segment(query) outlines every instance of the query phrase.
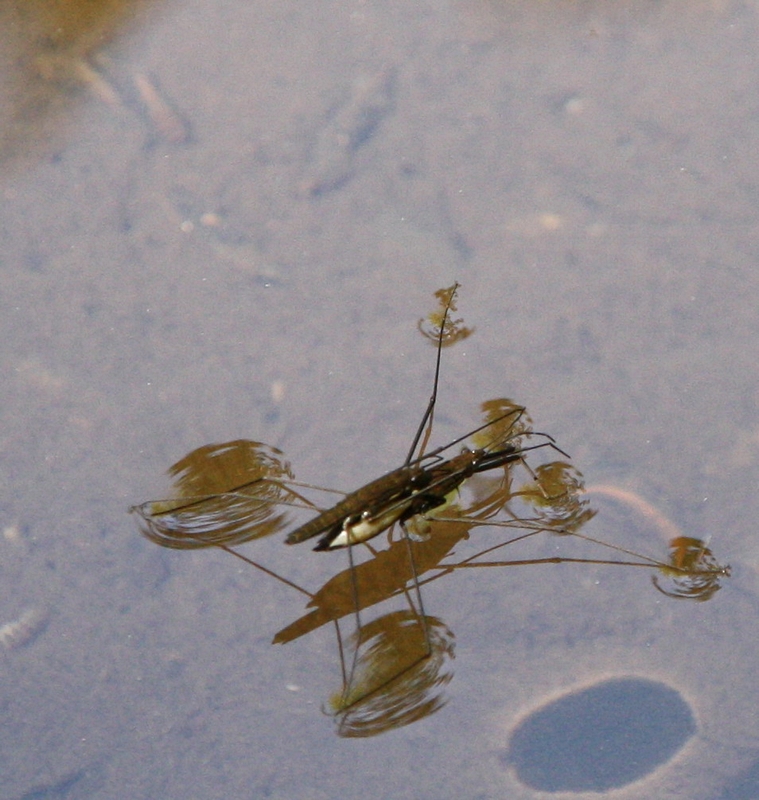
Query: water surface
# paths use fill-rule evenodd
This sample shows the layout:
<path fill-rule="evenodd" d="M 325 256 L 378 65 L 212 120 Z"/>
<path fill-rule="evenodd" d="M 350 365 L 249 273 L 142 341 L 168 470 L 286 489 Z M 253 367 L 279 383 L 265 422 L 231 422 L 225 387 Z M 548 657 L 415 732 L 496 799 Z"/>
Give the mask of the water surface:
<path fill-rule="evenodd" d="M 142 4 L 125 16 L 120 5 L 61 39 L 49 34 L 50 20 L 6 9 L 8 58 L 2 65 L 6 131 L 2 144 L 2 457 L 1 623 L 35 610 L 44 623 L 4 652 L 0 761 L 8 798 L 45 792 L 60 797 L 334 797 L 366 790 L 385 797 L 539 797 L 508 764 L 511 736 L 521 722 L 553 700 L 615 678 L 652 681 L 680 694 L 697 730 L 666 763 L 611 796 L 710 800 L 757 796 L 751 768 L 759 755 L 756 684 L 757 558 L 753 534 L 759 441 L 757 384 L 756 74 L 757 7 L 752 3 L 485 2 L 268 4 L 207 1 Z M 527 405 L 539 428 L 555 435 L 587 479 L 637 492 L 735 568 L 732 580 L 707 604 L 669 601 L 639 572 L 567 565 L 458 574 L 429 587 L 424 601 L 456 636 L 456 657 L 446 708 L 421 722 L 372 740 L 341 740 L 320 707 L 340 683 L 333 638 L 328 630 L 286 646 L 270 647 L 271 636 L 303 609 L 299 598 L 219 552 L 168 553 L 140 538 L 125 509 L 162 492 L 165 468 L 199 445 L 247 437 L 283 448 L 300 478 L 348 490 L 401 462 L 429 394 L 433 353 L 415 330 L 436 289 L 461 280 L 460 312 L 477 333 L 445 358 L 436 436 L 445 441 L 476 425 L 480 401 L 507 395 Z M 633 515 L 601 501 L 592 532 L 650 552 L 665 546 L 656 530 Z M 267 563 L 314 587 L 335 571 L 329 556 L 265 544 Z"/>

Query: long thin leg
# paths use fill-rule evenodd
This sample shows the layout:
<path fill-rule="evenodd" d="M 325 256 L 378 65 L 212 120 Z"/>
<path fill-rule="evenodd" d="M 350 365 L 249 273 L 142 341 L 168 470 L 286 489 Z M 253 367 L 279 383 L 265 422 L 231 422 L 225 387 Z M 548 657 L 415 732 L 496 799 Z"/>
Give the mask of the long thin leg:
<path fill-rule="evenodd" d="M 405 523 L 401 522 L 401 526 L 404 533 L 404 538 L 406 545 L 418 607 L 418 614 L 424 635 L 426 651 L 426 656 L 431 655 L 431 640 L 421 592 L 418 573 L 411 544 L 411 540 L 405 526 Z"/>
<path fill-rule="evenodd" d="M 351 582 L 351 587 L 357 635 L 356 646 L 353 650 L 353 654 L 347 680 L 344 677 L 342 706 L 346 700 L 351 689 L 358 659 L 358 653 L 361 642 L 361 624 L 359 598 L 356 574 L 353 556 L 353 549 L 351 545 L 347 549 L 349 558 Z M 345 674 L 344 662 L 344 658 L 341 651 L 341 666 Z"/>

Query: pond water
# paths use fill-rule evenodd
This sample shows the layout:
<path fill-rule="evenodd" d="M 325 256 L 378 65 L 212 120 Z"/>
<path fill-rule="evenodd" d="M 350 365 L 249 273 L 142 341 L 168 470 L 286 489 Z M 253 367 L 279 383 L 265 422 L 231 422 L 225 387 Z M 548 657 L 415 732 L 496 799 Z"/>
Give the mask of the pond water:
<path fill-rule="evenodd" d="M 753 2 L 555 2 L 496 1 L 267 3 L 232 0 L 79 3 L 9 2 L 1 9 L 0 125 L 2 436 L 0 546 L 0 762 L 5 798 L 351 797 L 438 798 L 652 797 L 691 800 L 747 800 L 759 794 L 757 690 L 759 563 L 754 535 L 759 454 L 759 289 L 756 199 L 759 182 L 758 8 Z M 459 313 L 476 333 L 444 356 L 434 443 L 447 442 L 478 424 L 480 402 L 505 395 L 527 406 L 537 429 L 554 435 L 591 487 L 609 487 L 644 500 L 686 535 L 703 539 L 734 574 L 707 603 L 671 600 L 655 590 L 644 571 L 578 563 L 460 571 L 425 587 L 425 606 L 456 647 L 444 707 L 420 721 L 372 738 L 342 738 L 324 707 L 341 682 L 334 637 L 328 629 L 273 647 L 273 635 L 303 613 L 304 599 L 220 551 L 168 552 L 141 537 L 126 509 L 165 491 L 168 466 L 202 445 L 250 438 L 284 450 L 299 480 L 350 490 L 402 462 L 429 395 L 435 355 L 415 326 L 434 306 L 433 291 L 460 280 Z M 609 688 L 623 686 L 630 707 L 673 703 L 661 720 L 628 718 L 658 750 L 625 767 L 576 754 L 533 768 L 554 776 L 549 784 L 519 766 L 545 716 Z M 587 533 L 656 555 L 667 542 L 649 518 L 599 490 Z M 347 564 L 343 557 L 266 541 L 245 551 L 296 582 L 316 588 Z M 522 549 L 515 559 L 553 554 L 551 542 Z M 596 706 L 582 706 L 601 725 L 615 726 Z M 474 534 L 488 544 L 500 533 L 484 528 Z"/>

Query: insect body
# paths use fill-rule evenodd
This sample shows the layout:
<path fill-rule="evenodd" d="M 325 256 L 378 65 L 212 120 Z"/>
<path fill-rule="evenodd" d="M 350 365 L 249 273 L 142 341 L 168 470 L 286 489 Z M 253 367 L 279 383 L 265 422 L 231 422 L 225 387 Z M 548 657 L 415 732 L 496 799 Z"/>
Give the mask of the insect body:
<path fill-rule="evenodd" d="M 484 449 L 465 450 L 457 456 L 425 466 L 422 462 L 436 455 L 437 450 L 421 459 L 392 471 L 366 485 L 290 533 L 285 543 L 294 544 L 322 534 L 315 549 L 319 551 L 354 545 L 369 540 L 397 522 L 404 523 L 412 517 L 432 510 L 444 504 L 448 495 L 474 474 L 499 467 L 520 459 L 523 451 L 510 444 L 499 450 L 490 452 Z"/>

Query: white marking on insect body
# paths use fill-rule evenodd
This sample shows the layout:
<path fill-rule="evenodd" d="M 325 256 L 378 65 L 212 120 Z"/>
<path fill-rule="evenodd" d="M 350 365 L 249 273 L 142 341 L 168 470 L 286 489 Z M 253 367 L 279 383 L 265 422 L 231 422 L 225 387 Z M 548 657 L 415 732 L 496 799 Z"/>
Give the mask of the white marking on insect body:
<path fill-rule="evenodd" d="M 343 524 L 342 532 L 337 535 L 329 544 L 327 549 L 332 549 L 354 545 L 368 540 L 379 534 L 397 522 L 411 503 L 413 497 L 404 502 L 393 505 L 387 512 L 376 515 L 364 511 L 356 522 L 351 522 L 349 517 Z"/>

